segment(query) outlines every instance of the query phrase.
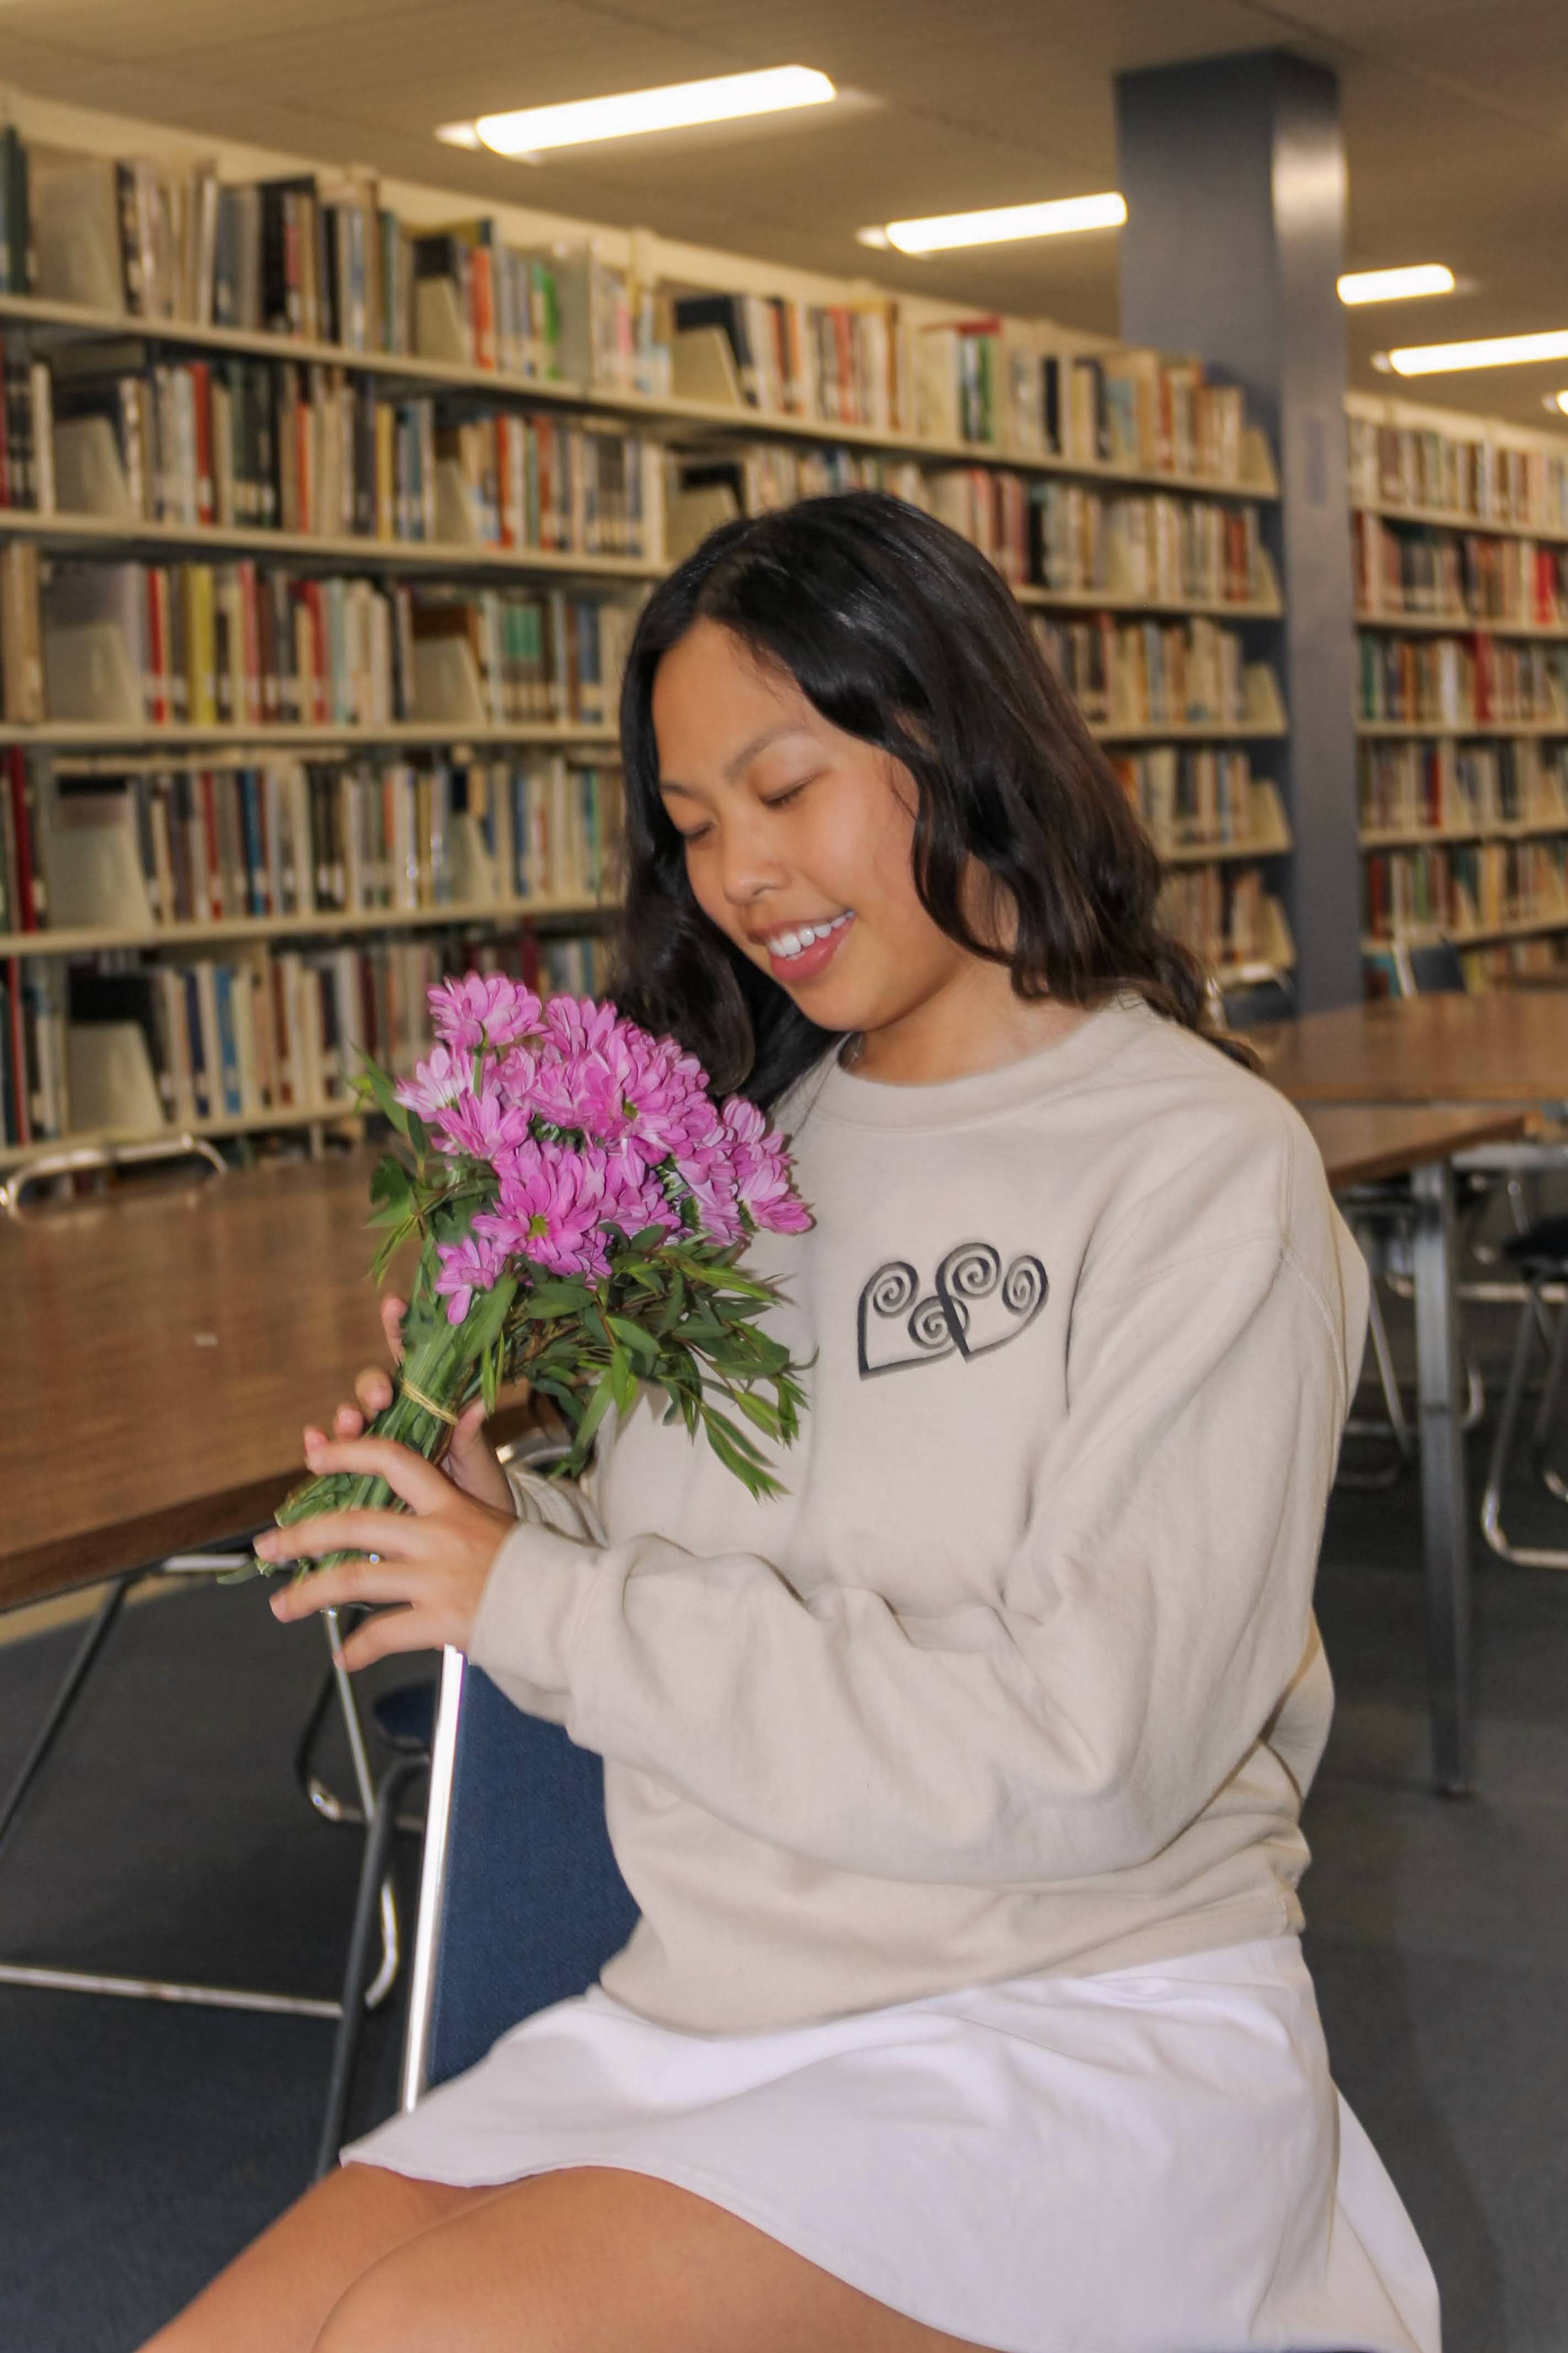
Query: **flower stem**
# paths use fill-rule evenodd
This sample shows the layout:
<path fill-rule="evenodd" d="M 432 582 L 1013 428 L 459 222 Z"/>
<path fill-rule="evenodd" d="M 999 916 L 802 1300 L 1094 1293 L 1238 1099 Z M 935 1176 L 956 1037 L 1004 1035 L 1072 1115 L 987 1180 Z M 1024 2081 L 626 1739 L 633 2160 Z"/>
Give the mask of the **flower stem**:
<path fill-rule="evenodd" d="M 452 1424 L 407 1395 L 406 1383 L 455 1417 L 479 1388 L 479 1361 L 465 1323 L 453 1327 L 446 1319 L 444 1301 L 435 1294 L 423 1260 L 405 1318 L 405 1349 L 392 1402 L 371 1423 L 365 1435 L 403 1444 L 432 1461 L 439 1461 L 450 1440 Z M 338 1472 L 315 1475 L 291 1491 L 275 1514 L 279 1526 L 293 1525 L 329 1512 L 365 1509 L 406 1508 L 379 1474 Z M 325 1556 L 314 1566 L 325 1567 L 355 1556 L 341 1553 Z"/>

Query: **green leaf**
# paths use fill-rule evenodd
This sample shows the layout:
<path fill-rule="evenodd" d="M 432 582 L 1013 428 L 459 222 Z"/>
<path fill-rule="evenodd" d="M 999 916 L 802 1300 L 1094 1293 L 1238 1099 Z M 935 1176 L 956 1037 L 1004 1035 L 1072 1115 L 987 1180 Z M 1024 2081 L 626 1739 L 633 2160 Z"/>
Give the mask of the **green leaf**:
<path fill-rule="evenodd" d="M 530 1320 L 547 1321 L 585 1314 L 592 1303 L 593 1294 L 585 1284 L 567 1280 L 534 1284 L 521 1301 L 521 1313 Z"/>
<path fill-rule="evenodd" d="M 624 1416 L 631 1410 L 638 1392 L 639 1384 L 630 1359 L 618 1346 L 612 1356 L 609 1373 L 612 1398 L 618 1413 Z"/>
<path fill-rule="evenodd" d="M 710 1438 L 716 1438 L 716 1433 L 721 1432 L 736 1451 L 753 1462 L 762 1463 L 765 1459 L 752 1440 L 715 1407 L 704 1406 L 703 1419 Z"/>
<path fill-rule="evenodd" d="M 658 1351 L 655 1339 L 634 1322 L 621 1315 L 611 1314 L 606 1318 L 609 1327 L 618 1340 L 644 1364 L 650 1366 L 657 1361 Z"/>
<path fill-rule="evenodd" d="M 370 1186 L 370 1197 L 379 1220 L 406 1216 L 413 1207 L 413 1186 L 408 1171 L 394 1155 L 388 1154 L 381 1158 L 373 1174 Z"/>
<path fill-rule="evenodd" d="M 364 1054 L 362 1068 L 356 1078 L 356 1087 L 401 1134 L 408 1135 L 410 1113 L 397 1102 L 393 1080 Z"/>
<path fill-rule="evenodd" d="M 734 1391 L 732 1400 L 737 1409 L 756 1427 L 769 1436 L 776 1439 L 781 1435 L 779 1409 L 745 1389 Z"/>
<path fill-rule="evenodd" d="M 668 1300 L 658 1322 L 657 1330 L 661 1337 L 672 1330 L 684 1312 L 687 1300 L 686 1285 L 679 1271 L 672 1273 Z"/>
<path fill-rule="evenodd" d="M 611 1377 L 607 1372 L 597 1383 L 577 1425 L 572 1458 L 581 1466 L 585 1465 L 593 1438 L 613 1401 L 613 1389 Z"/>
<path fill-rule="evenodd" d="M 503 1336 L 499 1334 L 484 1353 L 480 1366 L 480 1392 L 483 1397 L 487 1417 L 495 1412 L 505 1364 L 505 1345 Z"/>
<path fill-rule="evenodd" d="M 517 1290 L 516 1277 L 505 1275 L 472 1307 L 461 1329 L 475 1356 L 492 1347 L 499 1339 Z"/>

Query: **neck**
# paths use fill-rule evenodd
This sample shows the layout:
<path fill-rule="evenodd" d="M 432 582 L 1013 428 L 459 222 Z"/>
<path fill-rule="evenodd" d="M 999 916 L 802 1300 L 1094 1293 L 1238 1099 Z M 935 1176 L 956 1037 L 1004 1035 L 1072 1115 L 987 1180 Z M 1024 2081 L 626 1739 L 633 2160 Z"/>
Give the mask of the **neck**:
<path fill-rule="evenodd" d="M 1089 1017 L 1084 1009 L 1052 999 L 1026 1001 L 1015 995 L 1007 969 L 972 958 L 952 980 L 910 1011 L 851 1040 L 842 1060 L 861 1077 L 888 1084 L 931 1084 L 1001 1067 L 1032 1054 L 1070 1034 Z"/>

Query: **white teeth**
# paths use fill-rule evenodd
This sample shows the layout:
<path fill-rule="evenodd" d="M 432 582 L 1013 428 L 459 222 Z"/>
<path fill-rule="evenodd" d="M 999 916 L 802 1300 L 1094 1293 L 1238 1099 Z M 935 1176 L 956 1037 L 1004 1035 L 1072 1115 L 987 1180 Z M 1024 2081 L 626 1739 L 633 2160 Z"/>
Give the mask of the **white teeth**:
<path fill-rule="evenodd" d="M 829 922 L 804 926 L 797 930 L 784 933 L 769 942 L 770 953 L 783 960 L 793 960 L 816 941 L 826 937 L 831 933 L 840 928 L 851 919 L 847 912 Z"/>

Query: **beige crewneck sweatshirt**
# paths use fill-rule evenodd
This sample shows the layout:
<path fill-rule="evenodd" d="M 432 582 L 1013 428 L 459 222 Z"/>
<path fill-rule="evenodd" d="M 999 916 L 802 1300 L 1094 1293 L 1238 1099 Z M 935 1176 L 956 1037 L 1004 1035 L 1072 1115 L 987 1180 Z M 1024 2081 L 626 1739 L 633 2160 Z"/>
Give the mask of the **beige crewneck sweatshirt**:
<path fill-rule="evenodd" d="M 781 1462 L 789 1493 L 763 1504 L 645 1398 L 602 1452 L 584 1493 L 517 1482 L 524 1522 L 503 1544 L 481 1600 L 470 1655 L 513 1700 L 604 1756 L 610 1835 L 643 1918 L 603 1981 L 626 2004 L 673 2026 L 723 2033 L 822 2018 L 1034 1971 L 1096 1973 L 1298 1927 L 1301 1801 L 1326 1738 L 1332 1691 L 1310 1609 L 1321 1523 L 1365 1321 L 1366 1276 L 1304 1125 L 1272 1088 L 1140 1004 L 1120 1001 L 1032 1058 L 942 1084 L 897 1088 L 820 1066 L 781 1110 L 815 1229 L 758 1241 L 752 1261 L 789 1292 L 769 1324 L 811 1367 L 803 1440 Z"/>

